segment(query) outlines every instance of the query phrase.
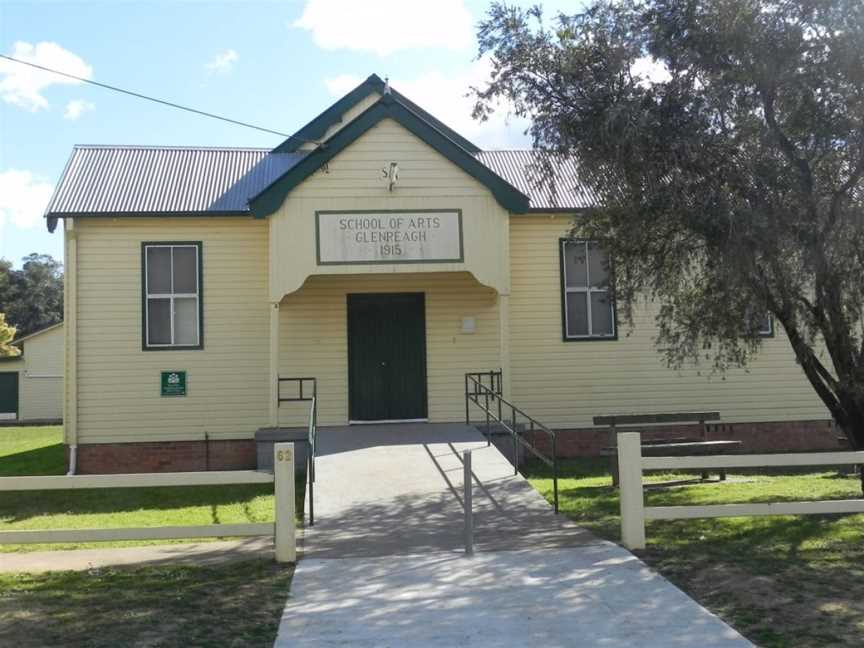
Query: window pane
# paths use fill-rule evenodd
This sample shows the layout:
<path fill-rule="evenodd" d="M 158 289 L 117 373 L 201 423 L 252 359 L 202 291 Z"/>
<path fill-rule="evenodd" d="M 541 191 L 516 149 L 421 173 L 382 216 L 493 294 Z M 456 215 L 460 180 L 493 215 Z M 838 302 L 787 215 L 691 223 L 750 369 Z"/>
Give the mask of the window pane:
<path fill-rule="evenodd" d="M 173 248 L 174 293 L 197 293 L 197 275 L 196 248 L 184 246 Z"/>
<path fill-rule="evenodd" d="M 588 335 L 588 326 L 586 293 L 569 293 L 566 295 L 567 315 L 567 332 L 568 336 Z"/>
<path fill-rule="evenodd" d="M 149 294 L 163 294 L 171 292 L 170 268 L 171 260 L 171 248 L 167 247 L 148 247 L 146 252 L 147 254 L 147 290 Z"/>
<path fill-rule="evenodd" d="M 566 242 L 564 245 L 564 263 L 566 286 L 571 287 L 586 287 L 587 282 L 586 247 L 584 242 Z"/>
<path fill-rule="evenodd" d="M 174 300 L 174 308 L 175 344 L 180 345 L 198 345 L 198 319 L 197 298 L 181 298 Z"/>
<path fill-rule="evenodd" d="M 159 299 L 148 299 L 147 303 L 148 313 L 148 344 L 171 344 L 170 323 L 170 299 L 157 298 Z"/>
<path fill-rule="evenodd" d="M 604 292 L 591 292 L 591 304 L 592 334 L 596 336 L 611 336 L 613 333 L 613 312 L 608 293 Z"/>
<path fill-rule="evenodd" d="M 590 242 L 588 245 L 588 254 L 589 276 L 592 287 L 607 288 L 609 279 L 609 263 L 607 254 L 597 242 Z"/>

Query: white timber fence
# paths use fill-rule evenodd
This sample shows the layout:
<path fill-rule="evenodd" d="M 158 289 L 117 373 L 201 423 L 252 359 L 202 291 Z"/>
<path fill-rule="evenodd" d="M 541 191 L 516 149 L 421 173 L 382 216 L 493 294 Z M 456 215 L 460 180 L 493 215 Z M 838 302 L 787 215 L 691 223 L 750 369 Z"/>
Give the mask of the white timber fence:
<path fill-rule="evenodd" d="M 126 527 L 102 529 L 68 529 L 0 531 L 0 544 L 65 543 L 131 540 L 153 540 L 222 537 L 274 536 L 276 562 L 296 562 L 296 541 L 294 443 L 275 443 L 274 448 L 274 469 L 272 473 L 252 470 L 164 473 L 0 477 L 0 492 L 84 489 L 106 489 L 148 487 L 259 484 L 270 483 L 274 484 L 274 506 L 275 522 L 151 527 Z"/>
<path fill-rule="evenodd" d="M 709 505 L 658 506 L 644 506 L 643 472 L 647 470 L 681 470 L 776 467 L 789 466 L 830 466 L 864 464 L 864 452 L 860 451 L 781 454 L 758 454 L 695 456 L 657 456 L 643 457 L 641 453 L 641 435 L 637 431 L 618 434 L 618 456 L 620 475 L 620 502 L 622 541 L 629 549 L 644 549 L 646 542 L 645 523 L 650 520 L 661 520 L 753 516 L 844 513 L 864 513 L 864 499 L 762 503 L 744 503 Z"/>

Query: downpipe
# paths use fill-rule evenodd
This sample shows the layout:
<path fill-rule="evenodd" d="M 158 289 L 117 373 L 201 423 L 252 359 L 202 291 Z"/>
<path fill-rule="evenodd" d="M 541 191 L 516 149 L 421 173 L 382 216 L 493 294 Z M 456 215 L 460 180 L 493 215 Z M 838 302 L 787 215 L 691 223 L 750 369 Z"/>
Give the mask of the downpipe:
<path fill-rule="evenodd" d="M 69 447 L 69 469 L 66 476 L 72 476 L 76 474 L 77 462 L 77 444 L 71 444 Z"/>

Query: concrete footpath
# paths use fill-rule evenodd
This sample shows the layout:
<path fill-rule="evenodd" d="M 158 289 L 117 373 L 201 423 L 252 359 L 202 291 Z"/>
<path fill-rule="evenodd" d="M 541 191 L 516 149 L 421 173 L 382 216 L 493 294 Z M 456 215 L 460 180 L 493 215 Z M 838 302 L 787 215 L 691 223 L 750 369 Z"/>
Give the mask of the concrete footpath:
<path fill-rule="evenodd" d="M 551 510 L 546 502 L 476 430 L 463 425 L 394 425 L 327 429 L 320 431 L 316 489 L 316 525 L 303 535 L 302 551 L 276 641 L 277 647 L 336 646 L 577 646 L 726 647 L 751 646 L 748 641 L 621 547 L 599 539 Z M 475 556 L 463 554 L 462 451 L 473 449 Z"/>

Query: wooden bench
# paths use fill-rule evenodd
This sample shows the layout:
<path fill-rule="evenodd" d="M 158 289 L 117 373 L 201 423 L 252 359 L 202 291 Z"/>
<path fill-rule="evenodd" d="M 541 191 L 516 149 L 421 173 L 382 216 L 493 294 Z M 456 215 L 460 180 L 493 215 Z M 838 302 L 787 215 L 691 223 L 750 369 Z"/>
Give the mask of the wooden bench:
<path fill-rule="evenodd" d="M 663 439 L 647 439 L 641 442 L 643 456 L 711 455 L 729 453 L 741 447 L 741 441 L 708 441 L 708 422 L 721 420 L 719 412 L 678 412 L 680 413 L 622 414 L 597 416 L 593 418 L 594 425 L 604 425 L 609 427 L 609 446 L 604 449 L 604 454 L 609 454 L 613 483 L 613 487 L 618 485 L 617 433 L 624 431 L 633 431 L 631 426 L 640 426 L 698 424 L 700 428 L 699 437 L 674 437 Z M 725 480 L 725 470 L 720 470 L 720 480 Z M 709 477 L 707 471 L 703 471 L 702 480 Z"/>

